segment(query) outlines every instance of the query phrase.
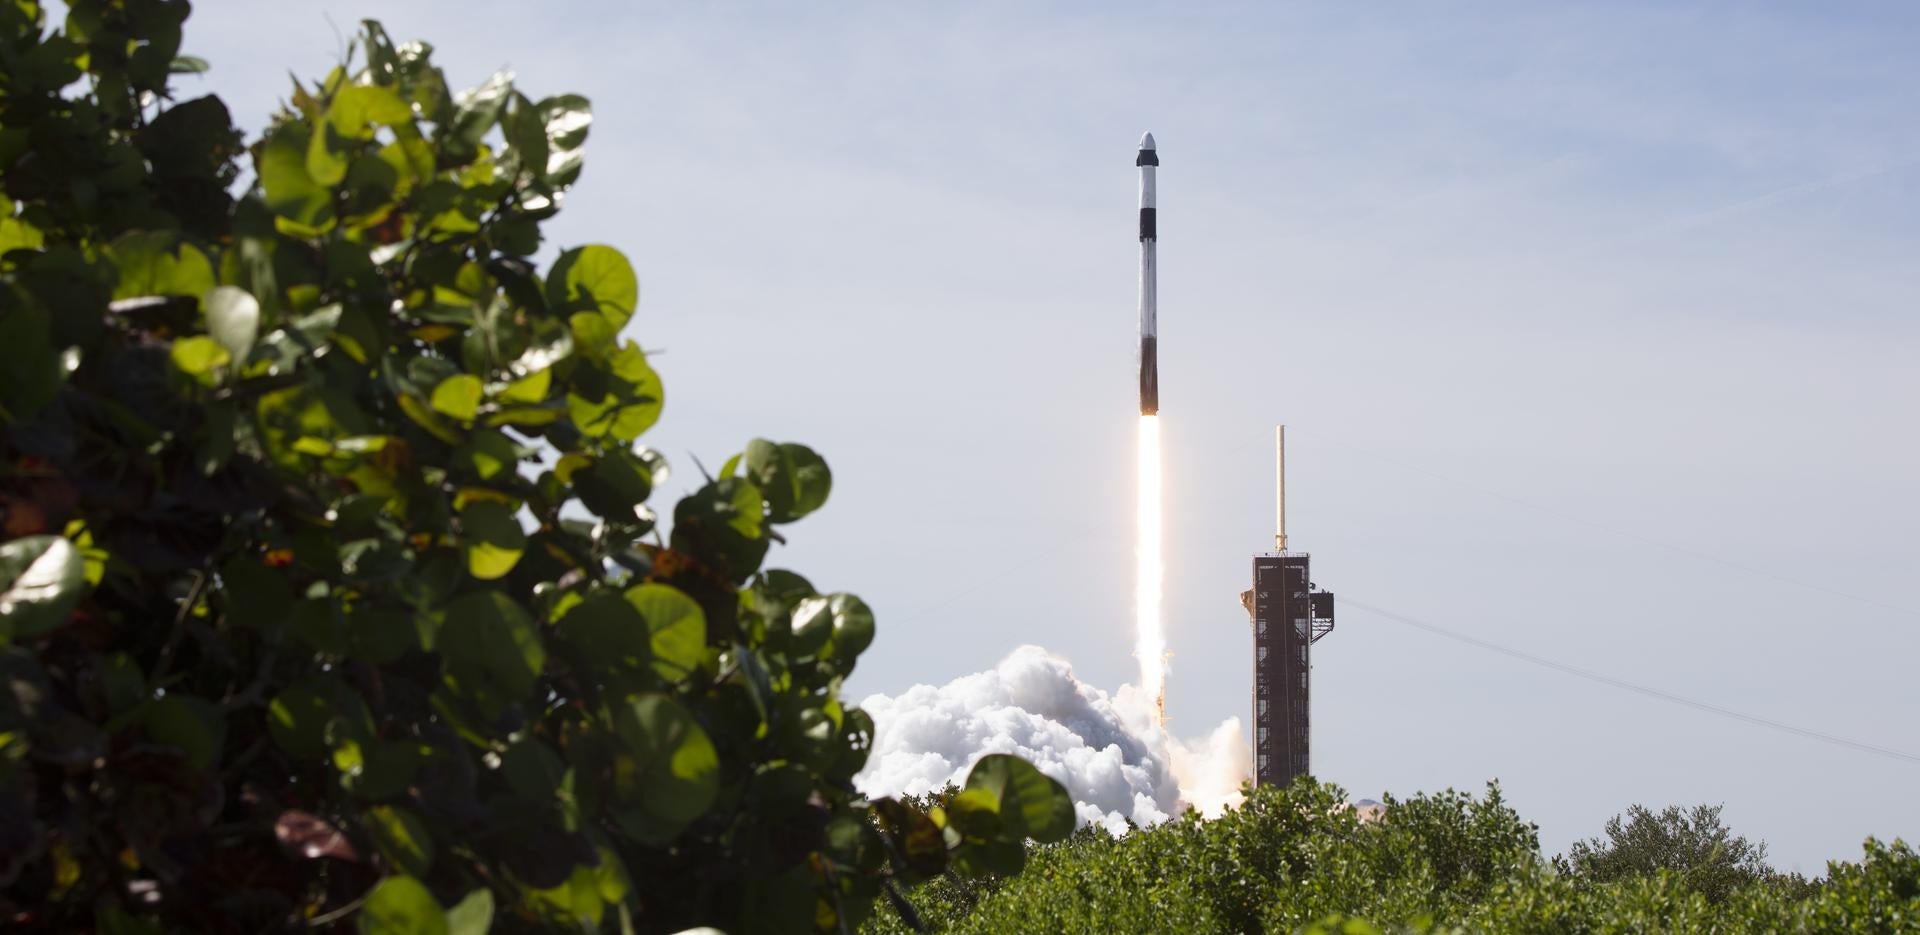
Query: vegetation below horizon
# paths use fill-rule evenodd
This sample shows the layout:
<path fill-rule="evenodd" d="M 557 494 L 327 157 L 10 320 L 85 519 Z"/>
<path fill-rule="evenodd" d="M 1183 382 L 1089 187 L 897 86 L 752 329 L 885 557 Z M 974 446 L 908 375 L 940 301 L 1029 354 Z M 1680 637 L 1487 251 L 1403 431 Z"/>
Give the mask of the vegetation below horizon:
<path fill-rule="evenodd" d="M 1496 783 L 1479 796 L 1453 791 L 1392 799 L 1376 822 L 1361 819 L 1340 787 L 1304 780 L 1289 788 L 1253 788 L 1245 804 L 1211 820 L 1194 813 L 1116 837 L 1098 828 L 1083 828 L 1063 842 L 1034 848 L 1020 877 L 932 880 L 907 894 L 926 933 L 1050 932 L 1294 932 L 1317 933 L 1905 932 L 1920 931 L 1920 854 L 1904 842 L 1867 840 L 1859 862 L 1832 862 L 1821 880 L 1776 872 L 1765 863 L 1765 846 L 1734 834 L 1721 823 L 1717 805 L 1655 812 L 1637 805 L 1608 823 L 1602 836 L 1576 843 L 1564 856 L 1543 856 L 1535 827 L 1509 807 Z M 894 935 L 915 930 L 899 912 L 882 910 L 862 928 L 867 935 Z"/>

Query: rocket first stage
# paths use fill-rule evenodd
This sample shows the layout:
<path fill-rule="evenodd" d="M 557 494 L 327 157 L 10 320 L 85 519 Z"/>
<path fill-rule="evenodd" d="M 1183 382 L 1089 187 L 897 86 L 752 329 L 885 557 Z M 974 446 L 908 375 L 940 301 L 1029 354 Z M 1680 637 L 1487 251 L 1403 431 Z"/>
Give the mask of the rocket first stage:
<path fill-rule="evenodd" d="M 1156 169 L 1159 163 L 1152 134 L 1146 132 L 1141 140 L 1136 161 L 1140 177 L 1139 216 L 1140 263 L 1139 310 L 1140 321 L 1139 374 L 1140 415 L 1156 415 L 1158 407 L 1156 302 L 1157 298 L 1156 255 Z"/>

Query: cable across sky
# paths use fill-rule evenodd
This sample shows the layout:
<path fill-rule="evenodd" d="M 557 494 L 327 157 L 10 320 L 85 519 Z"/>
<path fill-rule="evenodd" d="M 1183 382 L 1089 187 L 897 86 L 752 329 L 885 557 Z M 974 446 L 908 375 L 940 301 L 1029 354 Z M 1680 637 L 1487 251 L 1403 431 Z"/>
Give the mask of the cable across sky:
<path fill-rule="evenodd" d="M 1316 437 L 1380 463 L 1458 487 L 1504 503 L 1604 532 L 1701 562 L 1715 565 L 1778 584 L 1846 599 L 1883 610 L 1920 618 L 1920 610 L 1798 578 L 1784 576 L 1696 549 L 1605 524 L 1398 460 L 1353 443 L 1333 434 L 1316 430 Z"/>
<path fill-rule="evenodd" d="M 1535 665 L 1648 697 L 1731 719 L 1858 751 L 1920 765 L 1920 754 L 1913 753 L 1854 740 L 1749 714 L 1592 671 L 1479 638 L 1465 633 L 1354 600 L 1343 592 L 1338 601 L 1342 604 L 1387 620 L 1471 646 L 1511 657 Z"/>

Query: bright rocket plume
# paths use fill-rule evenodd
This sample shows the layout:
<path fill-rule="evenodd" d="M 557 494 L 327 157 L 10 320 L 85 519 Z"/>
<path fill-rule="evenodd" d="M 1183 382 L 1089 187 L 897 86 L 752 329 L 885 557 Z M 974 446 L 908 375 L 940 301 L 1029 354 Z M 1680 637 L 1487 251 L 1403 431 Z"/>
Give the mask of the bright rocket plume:
<path fill-rule="evenodd" d="M 1137 466 L 1136 596 L 1135 654 L 1140 668 L 1140 684 L 1145 694 L 1154 700 L 1157 712 L 1163 713 L 1166 654 L 1162 615 L 1164 570 L 1162 551 L 1163 527 L 1162 517 L 1161 436 L 1157 415 L 1142 415 L 1139 421 Z"/>

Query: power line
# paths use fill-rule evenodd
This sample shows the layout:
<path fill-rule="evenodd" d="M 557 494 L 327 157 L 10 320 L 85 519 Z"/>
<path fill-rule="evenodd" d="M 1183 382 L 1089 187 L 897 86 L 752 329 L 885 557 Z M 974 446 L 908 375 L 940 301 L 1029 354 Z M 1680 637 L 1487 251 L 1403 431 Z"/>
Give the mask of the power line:
<path fill-rule="evenodd" d="M 1822 742 L 1920 765 L 1920 755 L 1845 738 L 1745 713 L 1663 690 L 1627 681 L 1499 644 L 1448 628 L 1356 601 L 1342 594 L 1339 602 L 1387 620 L 1478 648 L 1501 654 L 1535 665 L 1648 697 L 1724 717 Z"/>
<path fill-rule="evenodd" d="M 1364 448 L 1325 433 L 1317 433 L 1322 439 L 1382 463 L 1453 485 L 1507 503 L 1628 539 L 1702 562 L 1717 565 L 1759 578 L 1857 602 L 1884 610 L 1920 618 L 1920 611 L 1801 579 L 1788 577 L 1690 548 L 1603 524 L 1409 464 Z"/>

